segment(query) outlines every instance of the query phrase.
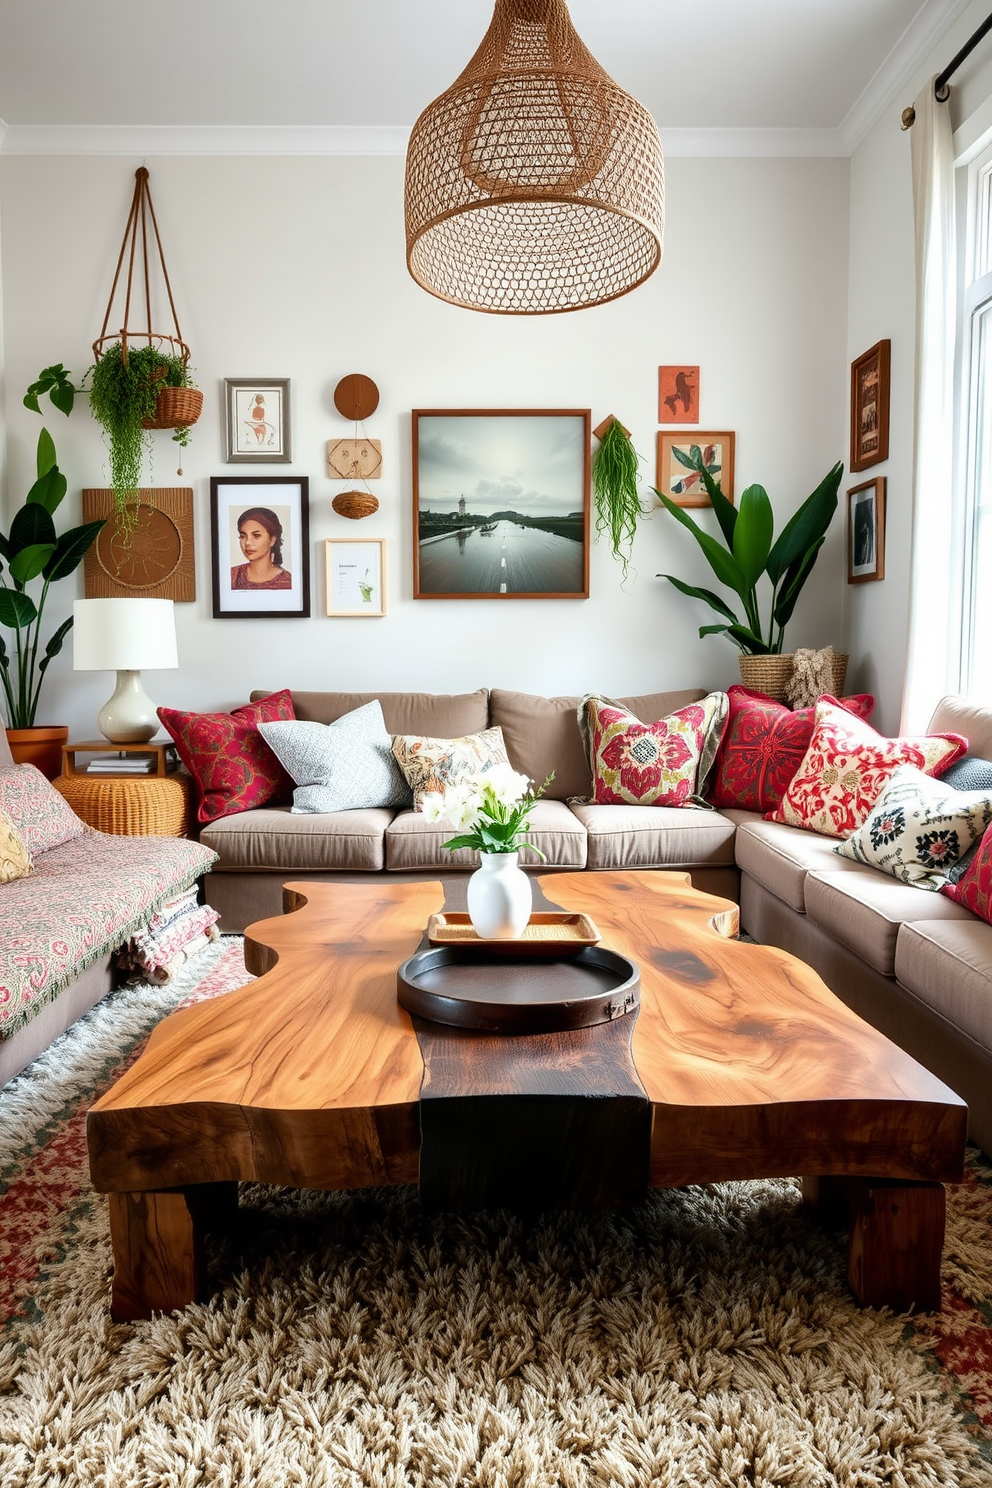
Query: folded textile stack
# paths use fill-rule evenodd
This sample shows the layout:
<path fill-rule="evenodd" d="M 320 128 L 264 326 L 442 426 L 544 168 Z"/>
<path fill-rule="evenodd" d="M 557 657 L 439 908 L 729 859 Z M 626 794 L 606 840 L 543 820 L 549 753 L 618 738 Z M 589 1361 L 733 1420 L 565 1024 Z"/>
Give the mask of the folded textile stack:
<path fill-rule="evenodd" d="M 220 935 L 215 926 L 220 914 L 209 906 L 197 904 L 197 891 L 195 886 L 163 905 L 144 928 L 135 934 L 116 954 L 117 969 L 125 979 L 152 981 L 162 984 L 168 983 L 182 965 Z"/>

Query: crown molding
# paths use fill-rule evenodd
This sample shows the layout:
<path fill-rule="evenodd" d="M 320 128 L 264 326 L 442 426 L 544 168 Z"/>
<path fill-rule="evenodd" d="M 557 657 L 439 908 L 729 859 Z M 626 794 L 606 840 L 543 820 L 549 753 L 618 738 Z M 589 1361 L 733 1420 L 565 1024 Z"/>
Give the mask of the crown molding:
<path fill-rule="evenodd" d="M 845 143 L 845 153 L 852 154 L 867 137 L 871 130 L 895 101 L 901 90 L 909 84 L 922 64 L 961 14 L 971 4 L 971 0 L 930 0 L 920 10 L 872 78 L 841 124 L 840 131 Z"/>
<path fill-rule="evenodd" d="M 33 156 L 404 156 L 410 132 L 409 126 L 167 126 L 13 125 L 0 132 L 0 149 L 6 155 Z M 841 134 L 835 129 L 673 129 L 661 130 L 665 153 L 671 157 L 731 157 L 836 156 L 848 153 Z"/>
<path fill-rule="evenodd" d="M 192 126 L 11 125 L 2 144 L 3 154 L 39 156 L 295 156 L 395 156 L 404 155 L 410 131 L 408 126 Z"/>

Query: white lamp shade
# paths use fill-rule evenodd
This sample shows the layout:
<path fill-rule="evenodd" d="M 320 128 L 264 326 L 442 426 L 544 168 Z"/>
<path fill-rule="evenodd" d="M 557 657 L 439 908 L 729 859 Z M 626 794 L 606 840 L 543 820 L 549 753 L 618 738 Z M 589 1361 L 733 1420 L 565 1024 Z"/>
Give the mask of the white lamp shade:
<path fill-rule="evenodd" d="M 74 670 L 143 670 L 178 668 L 178 659 L 173 600 L 141 598 L 95 598 L 74 601 L 73 654 Z"/>

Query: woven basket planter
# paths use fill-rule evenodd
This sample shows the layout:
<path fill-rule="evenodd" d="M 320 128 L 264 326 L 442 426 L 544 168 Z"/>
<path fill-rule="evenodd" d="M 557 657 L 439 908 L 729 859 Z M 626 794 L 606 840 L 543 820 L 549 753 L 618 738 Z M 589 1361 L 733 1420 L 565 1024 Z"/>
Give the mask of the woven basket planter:
<path fill-rule="evenodd" d="M 755 656 L 740 654 L 739 666 L 742 683 L 748 688 L 762 693 L 780 702 L 786 702 L 786 689 L 791 678 L 793 667 L 793 654 L 781 655 L 763 655 Z M 845 683 L 849 655 L 845 653 L 835 653 L 833 660 L 833 688 L 835 696 L 840 697 Z"/>
<path fill-rule="evenodd" d="M 338 514 L 348 518 L 357 520 L 370 515 L 378 510 L 379 503 L 377 498 L 368 493 L 353 490 L 340 493 L 331 501 L 332 509 Z"/>
<path fill-rule="evenodd" d="M 142 427 L 149 429 L 172 429 L 194 424 L 198 419 L 202 411 L 203 395 L 201 391 L 193 388 L 171 387 L 163 387 L 159 392 L 153 417 L 142 421 Z"/>

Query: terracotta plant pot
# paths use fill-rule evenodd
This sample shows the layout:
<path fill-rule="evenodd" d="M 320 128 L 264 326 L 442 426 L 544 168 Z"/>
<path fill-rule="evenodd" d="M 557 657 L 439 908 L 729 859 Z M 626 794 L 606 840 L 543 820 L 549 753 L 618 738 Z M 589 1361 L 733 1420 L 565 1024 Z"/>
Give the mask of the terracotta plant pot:
<path fill-rule="evenodd" d="M 62 769 L 62 746 L 68 741 L 68 726 L 36 726 L 29 728 L 6 730 L 6 737 L 15 763 L 29 763 L 34 765 L 50 780 L 58 776 Z"/>

